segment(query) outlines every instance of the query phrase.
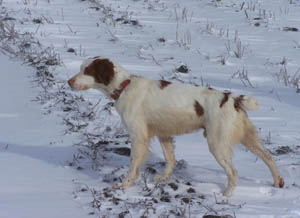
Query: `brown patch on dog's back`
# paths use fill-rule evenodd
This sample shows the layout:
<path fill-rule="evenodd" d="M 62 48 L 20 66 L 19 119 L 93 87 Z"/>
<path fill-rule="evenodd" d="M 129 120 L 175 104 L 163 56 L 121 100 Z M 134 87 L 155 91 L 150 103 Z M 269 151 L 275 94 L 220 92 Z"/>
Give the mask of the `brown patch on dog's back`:
<path fill-rule="evenodd" d="M 169 85 L 172 84 L 171 82 L 163 80 L 159 80 L 160 84 L 159 88 L 160 86 L 160 89 L 163 89 Z"/>
<path fill-rule="evenodd" d="M 203 108 L 198 101 L 195 101 L 194 106 L 194 110 L 195 108 L 196 113 L 199 117 L 203 115 L 204 113 L 204 109 Z"/>
<path fill-rule="evenodd" d="M 224 95 L 222 100 L 220 104 L 220 108 L 228 101 L 229 97 L 229 95 L 232 93 L 230 92 L 224 92 L 223 95 Z"/>
<path fill-rule="evenodd" d="M 234 99 L 234 109 L 235 107 L 236 111 L 240 112 L 238 111 L 243 108 L 242 107 L 241 104 L 242 106 L 242 100 L 243 102 L 244 95 L 241 95 L 235 98 Z"/>
<path fill-rule="evenodd" d="M 85 75 L 89 75 L 93 77 L 97 83 L 101 83 L 105 85 L 107 85 L 111 82 L 113 78 L 115 73 L 114 70 L 114 66 L 112 62 L 107 59 L 95 59 L 90 65 L 85 68 L 84 73 Z"/>

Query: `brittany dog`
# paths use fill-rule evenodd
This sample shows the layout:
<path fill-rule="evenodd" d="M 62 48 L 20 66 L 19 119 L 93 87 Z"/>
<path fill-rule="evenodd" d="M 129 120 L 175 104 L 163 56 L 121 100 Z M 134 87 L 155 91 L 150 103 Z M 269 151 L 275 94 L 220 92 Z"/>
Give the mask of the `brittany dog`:
<path fill-rule="evenodd" d="M 249 121 L 246 110 L 256 110 L 259 106 L 254 98 L 242 95 L 236 96 L 229 92 L 221 92 L 211 88 L 199 87 L 188 84 L 177 84 L 162 80 L 157 81 L 139 76 L 131 75 L 121 66 L 105 58 L 96 57 L 88 59 L 81 65 L 80 72 L 68 81 L 70 87 L 76 90 L 85 90 L 92 88 L 99 90 L 115 101 L 115 106 L 132 140 L 130 169 L 126 178 L 119 184 L 113 185 L 124 190 L 131 186 L 138 176 L 139 171 L 147 155 L 150 141 L 155 135 L 159 138 L 166 162 L 166 166 L 163 173 L 155 176 L 156 182 L 163 182 L 168 180 L 172 173 L 175 163 L 173 136 L 192 132 L 203 128 L 203 134 L 207 139 L 210 151 L 226 173 L 228 181 L 224 195 L 230 197 L 237 181 L 238 173 L 232 162 L 232 146 L 238 144 L 242 144 L 261 159 L 268 167 L 272 175 L 275 187 L 284 187 L 284 181 L 281 177 L 273 158 L 263 147 L 253 124 Z"/>

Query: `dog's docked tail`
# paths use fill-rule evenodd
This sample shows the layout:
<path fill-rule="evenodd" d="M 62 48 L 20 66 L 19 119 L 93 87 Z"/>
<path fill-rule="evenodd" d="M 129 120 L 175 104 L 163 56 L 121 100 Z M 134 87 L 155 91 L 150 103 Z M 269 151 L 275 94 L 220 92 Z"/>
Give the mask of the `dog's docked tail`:
<path fill-rule="evenodd" d="M 240 109 L 247 110 L 254 110 L 258 109 L 258 103 L 256 99 L 252 97 L 248 96 L 241 95 L 239 96 L 234 98 L 234 106 L 237 111 Z"/>

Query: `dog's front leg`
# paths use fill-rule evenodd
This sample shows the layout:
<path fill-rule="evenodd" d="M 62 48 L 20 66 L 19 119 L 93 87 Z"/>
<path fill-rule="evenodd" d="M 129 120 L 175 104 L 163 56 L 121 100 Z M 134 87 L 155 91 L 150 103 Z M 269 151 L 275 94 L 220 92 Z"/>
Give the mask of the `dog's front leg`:
<path fill-rule="evenodd" d="M 144 132 L 135 133 L 134 134 L 130 134 L 131 136 L 132 141 L 131 150 L 131 157 L 130 166 L 127 177 L 122 181 L 122 184 L 117 185 L 113 185 L 113 187 L 119 187 L 123 190 L 124 190 L 130 187 L 136 179 L 138 177 L 139 171 L 148 153 L 149 149 L 148 149 L 150 141 L 150 137 Z"/>
<path fill-rule="evenodd" d="M 156 183 L 161 182 L 165 182 L 168 180 L 172 173 L 176 162 L 174 152 L 174 147 L 173 138 L 171 137 L 161 137 L 159 136 L 158 138 L 161 144 L 166 162 L 166 166 L 164 171 L 163 174 L 157 174 L 155 177 L 155 181 Z"/>

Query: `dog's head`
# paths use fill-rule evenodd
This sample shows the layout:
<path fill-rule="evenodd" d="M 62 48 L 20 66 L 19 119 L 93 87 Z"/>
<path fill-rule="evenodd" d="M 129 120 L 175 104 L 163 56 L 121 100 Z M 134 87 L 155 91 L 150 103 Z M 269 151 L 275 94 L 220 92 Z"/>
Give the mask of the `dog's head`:
<path fill-rule="evenodd" d="M 105 90 L 112 82 L 116 74 L 115 68 L 114 64 L 110 60 L 98 57 L 94 57 L 96 58 L 91 58 L 84 61 L 80 68 L 80 72 L 69 80 L 68 81 L 68 85 L 69 83 L 70 87 L 76 90 L 86 90 L 90 88 L 98 88 L 103 89 Z"/>

